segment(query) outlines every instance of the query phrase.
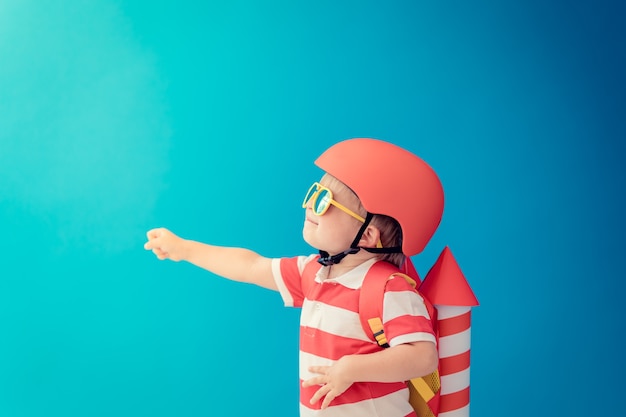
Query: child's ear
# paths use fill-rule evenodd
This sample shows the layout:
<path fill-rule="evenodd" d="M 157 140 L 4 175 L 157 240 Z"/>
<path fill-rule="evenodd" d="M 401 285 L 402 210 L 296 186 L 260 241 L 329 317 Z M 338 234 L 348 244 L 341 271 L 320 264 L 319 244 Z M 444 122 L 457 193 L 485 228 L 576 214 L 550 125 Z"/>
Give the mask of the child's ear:
<path fill-rule="evenodd" d="M 359 242 L 359 247 L 373 248 L 377 247 L 377 245 L 380 239 L 380 231 L 377 227 L 370 224 L 366 229 L 363 234 Z"/>

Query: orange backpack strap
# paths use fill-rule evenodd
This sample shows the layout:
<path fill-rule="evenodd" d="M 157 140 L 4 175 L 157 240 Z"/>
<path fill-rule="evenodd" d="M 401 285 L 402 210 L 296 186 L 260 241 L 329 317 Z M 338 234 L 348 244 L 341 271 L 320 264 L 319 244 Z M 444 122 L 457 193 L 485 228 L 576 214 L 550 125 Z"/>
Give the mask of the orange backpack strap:
<path fill-rule="evenodd" d="M 365 277 L 360 291 L 359 308 L 360 321 L 364 330 L 369 334 L 368 329 L 372 328 L 372 323 L 378 326 L 378 321 L 380 321 L 380 330 L 382 330 L 382 312 L 384 296 L 384 291 L 387 281 L 394 276 L 399 276 L 404 278 L 420 295 L 424 302 L 429 315 L 436 335 L 438 334 L 437 327 L 437 312 L 433 305 L 418 291 L 418 283 L 411 277 L 402 272 L 396 266 L 384 261 L 379 261 L 372 265 Z M 370 339 L 378 342 L 375 338 L 370 337 Z"/>
<path fill-rule="evenodd" d="M 378 345 L 384 348 L 388 348 L 389 344 L 384 334 L 382 319 L 382 311 L 385 287 L 388 280 L 395 274 L 400 274 L 398 268 L 388 262 L 380 261 L 373 264 L 366 274 L 360 290 L 359 303 L 359 316 L 362 327 L 370 339 L 378 343 Z"/>

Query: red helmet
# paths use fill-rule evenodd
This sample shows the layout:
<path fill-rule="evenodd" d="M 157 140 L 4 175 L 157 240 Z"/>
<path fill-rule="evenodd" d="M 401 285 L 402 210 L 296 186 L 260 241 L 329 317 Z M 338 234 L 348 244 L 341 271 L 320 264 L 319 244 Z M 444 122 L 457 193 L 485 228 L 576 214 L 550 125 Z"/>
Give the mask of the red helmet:
<path fill-rule="evenodd" d="M 356 193 L 365 209 L 370 213 L 387 215 L 398 221 L 402 229 L 403 235 L 402 251 L 405 255 L 410 256 L 420 253 L 424 248 L 436 230 L 442 218 L 444 201 L 442 185 L 434 170 L 417 156 L 395 145 L 379 140 L 367 138 L 355 138 L 340 142 L 330 147 L 315 161 L 316 165 L 345 184 Z"/>

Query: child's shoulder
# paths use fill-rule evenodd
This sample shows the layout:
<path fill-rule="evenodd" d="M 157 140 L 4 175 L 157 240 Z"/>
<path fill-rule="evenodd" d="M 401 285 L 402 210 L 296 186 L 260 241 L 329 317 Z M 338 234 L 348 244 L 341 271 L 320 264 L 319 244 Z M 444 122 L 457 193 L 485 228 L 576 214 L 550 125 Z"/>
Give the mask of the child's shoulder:
<path fill-rule="evenodd" d="M 309 255 L 299 255 L 291 257 L 287 257 L 277 258 L 273 261 L 279 265 L 281 269 L 286 269 L 299 272 L 297 274 L 303 275 L 304 273 L 313 272 L 314 275 L 321 265 L 315 261 L 320 257 L 316 254 L 311 254 Z"/>

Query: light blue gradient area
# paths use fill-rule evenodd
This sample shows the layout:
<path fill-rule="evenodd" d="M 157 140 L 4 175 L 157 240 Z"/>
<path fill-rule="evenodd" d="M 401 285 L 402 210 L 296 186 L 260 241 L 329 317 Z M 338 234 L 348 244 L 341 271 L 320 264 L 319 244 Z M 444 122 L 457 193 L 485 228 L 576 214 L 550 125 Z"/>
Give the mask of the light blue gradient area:
<path fill-rule="evenodd" d="M 284 308 L 277 293 L 220 279 L 186 263 L 160 262 L 142 248 L 148 228 L 164 225 L 184 237 L 218 244 L 248 247 L 268 256 L 290 256 L 312 252 L 301 239 L 302 199 L 309 185 L 323 174 L 312 162 L 324 149 L 341 139 L 362 136 L 384 138 L 415 152 L 432 165 L 441 178 L 447 195 L 443 223 L 424 252 L 413 259 L 423 276 L 448 244 L 482 304 L 474 310 L 472 334 L 472 416 L 580 415 L 620 415 L 625 364 L 619 339 L 626 327 L 622 307 L 626 169 L 625 7 L 615 2 L 526 2 L 520 3 L 348 2 L 129 2 L 96 0 L 92 1 L 0 1 L 0 417 L 273 415 L 294 417 L 298 411 L 298 311 Z"/>

